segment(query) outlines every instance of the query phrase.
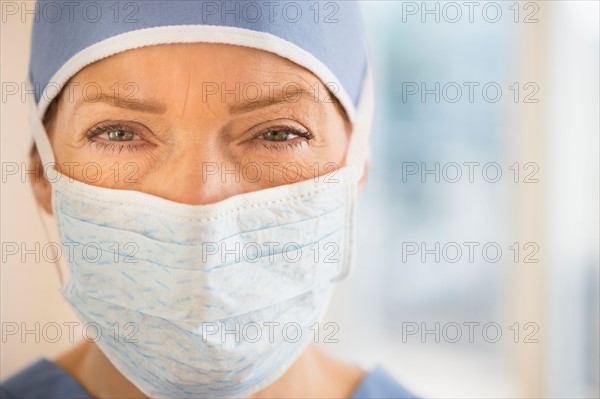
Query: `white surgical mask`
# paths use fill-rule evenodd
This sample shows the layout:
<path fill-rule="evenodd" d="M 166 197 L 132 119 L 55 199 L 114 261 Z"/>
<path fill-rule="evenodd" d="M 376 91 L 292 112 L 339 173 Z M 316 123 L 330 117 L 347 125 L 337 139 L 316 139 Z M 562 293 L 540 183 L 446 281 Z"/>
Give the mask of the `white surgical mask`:
<path fill-rule="evenodd" d="M 60 174 L 51 175 L 53 211 L 60 241 L 68 254 L 69 281 L 61 291 L 82 321 L 96 328 L 95 341 L 118 370 L 148 396 L 178 398 L 219 397 L 244 397 L 270 384 L 287 370 L 315 337 L 315 330 L 327 307 L 334 281 L 345 275 L 354 261 L 355 233 L 355 205 L 358 174 L 353 167 L 344 167 L 330 174 L 300 182 L 234 196 L 210 205 L 186 205 L 136 191 L 110 189 L 89 185 Z M 34 136 L 44 162 L 53 162 L 52 153 L 40 123 L 34 120 Z"/>
<path fill-rule="evenodd" d="M 75 248 L 70 251 L 69 268 L 70 279 L 62 291 L 81 319 L 99 329 L 97 343 L 119 371 L 150 397 L 194 398 L 199 397 L 243 397 L 274 381 L 291 365 L 311 341 L 330 297 L 333 281 L 340 277 L 353 260 L 354 214 L 356 175 L 348 168 L 320 178 L 235 196 L 214 204 L 195 206 L 180 204 L 139 192 L 101 188 L 73 181 L 62 175 L 53 185 L 52 202 L 60 240 Z"/>

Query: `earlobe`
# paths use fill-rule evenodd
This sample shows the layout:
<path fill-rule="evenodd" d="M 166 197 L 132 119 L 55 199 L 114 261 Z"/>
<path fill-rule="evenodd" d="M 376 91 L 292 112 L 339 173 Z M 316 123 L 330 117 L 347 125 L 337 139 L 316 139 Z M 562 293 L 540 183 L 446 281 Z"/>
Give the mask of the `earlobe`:
<path fill-rule="evenodd" d="M 35 174 L 30 180 L 32 187 L 33 193 L 37 203 L 48 215 L 52 215 L 51 197 L 52 193 L 52 188 L 43 171 L 43 166 L 40 158 L 37 149 L 33 147 L 29 162 L 30 163 L 29 168 L 35 170 Z"/>

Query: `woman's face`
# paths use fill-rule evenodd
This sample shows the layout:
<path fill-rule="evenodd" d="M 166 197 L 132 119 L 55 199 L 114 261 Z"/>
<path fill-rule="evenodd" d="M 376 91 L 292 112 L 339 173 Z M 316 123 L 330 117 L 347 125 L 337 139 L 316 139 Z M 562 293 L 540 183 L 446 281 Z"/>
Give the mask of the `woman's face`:
<path fill-rule="evenodd" d="M 192 43 L 149 46 L 117 54 L 88 66 L 75 75 L 65 89 L 47 125 L 56 159 L 62 173 L 89 184 L 111 188 L 137 190 L 178 202 L 196 205 L 216 202 L 233 195 L 300 181 L 330 172 L 344 164 L 350 128 L 342 110 L 319 79 L 309 71 L 285 59 L 261 50 L 221 44 Z"/>

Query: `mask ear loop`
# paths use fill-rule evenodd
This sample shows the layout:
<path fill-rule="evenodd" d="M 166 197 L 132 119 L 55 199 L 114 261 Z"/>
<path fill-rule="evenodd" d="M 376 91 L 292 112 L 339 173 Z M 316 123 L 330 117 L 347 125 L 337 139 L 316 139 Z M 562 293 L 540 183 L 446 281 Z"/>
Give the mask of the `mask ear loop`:
<path fill-rule="evenodd" d="M 64 277 L 63 272 L 61 268 L 60 261 L 60 257 L 57 252 L 54 245 L 51 247 L 53 248 L 54 256 L 50 263 L 52 263 L 57 273 L 60 285 L 62 288 L 64 285 Z M 52 243 L 52 239 L 43 216 L 40 210 L 40 206 L 36 206 L 36 209 L 39 219 L 40 220 L 48 243 Z"/>
<path fill-rule="evenodd" d="M 358 174 L 358 179 L 362 178 L 366 171 L 365 168 L 369 158 L 369 137 L 371 132 L 374 115 L 374 105 L 375 101 L 374 94 L 374 84 L 372 68 L 372 63 L 369 56 L 368 61 L 360 97 L 360 101 L 357 110 L 353 127 L 346 160 L 346 165 L 351 165 L 355 167 Z"/>
<path fill-rule="evenodd" d="M 49 183 L 53 184 L 46 174 L 46 168 L 51 165 L 55 168 L 56 164 L 51 145 L 44 127 L 41 121 L 33 95 L 28 95 L 26 98 L 28 109 L 29 123 L 33 138 L 35 144 L 42 163 L 41 167 Z M 55 255 L 50 263 L 54 265 L 61 287 L 64 287 L 64 277 L 63 272 L 60 266 L 60 258 L 54 249 Z M 48 243 L 52 243 L 52 241 L 50 233 L 41 211 L 40 206 L 36 204 L 36 210 L 44 231 Z M 34 93 L 33 86 L 28 77 L 26 82 L 28 93 Z"/>
<path fill-rule="evenodd" d="M 347 209 L 350 219 L 350 227 L 346 234 L 348 235 L 346 239 L 350 246 L 348 255 L 344 262 L 339 274 L 332 278 L 332 282 L 337 282 L 345 279 L 353 271 L 357 253 L 356 247 L 357 239 L 356 224 L 355 199 L 357 195 L 358 186 L 358 182 L 365 173 L 369 154 L 368 140 L 372 126 L 374 111 L 374 86 L 371 62 L 369 58 L 361 92 L 360 102 L 357 110 L 348 151 L 347 160 L 346 164 L 354 169 L 353 183 L 350 188 L 348 193 L 351 206 Z"/>

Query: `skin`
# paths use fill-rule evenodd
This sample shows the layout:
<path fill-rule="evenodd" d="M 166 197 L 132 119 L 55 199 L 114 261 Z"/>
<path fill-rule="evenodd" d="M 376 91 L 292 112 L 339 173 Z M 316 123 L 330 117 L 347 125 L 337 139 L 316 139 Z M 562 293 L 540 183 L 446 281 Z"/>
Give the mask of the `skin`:
<path fill-rule="evenodd" d="M 120 53 L 85 67 L 70 80 L 70 84 L 48 111 L 45 124 L 59 168 L 63 174 L 86 183 L 108 188 L 137 190 L 177 202 L 195 205 L 214 203 L 234 195 L 292 183 L 328 173 L 344 164 L 351 128 L 343 110 L 320 80 L 309 71 L 279 56 L 259 50 L 223 44 L 192 43 L 149 46 Z M 286 397 L 349 397 L 366 374 L 359 368 L 330 358 L 314 346 L 310 346 L 281 378 L 251 398 Z M 116 370 L 95 344 L 84 342 L 57 359 L 56 363 L 71 375 L 94 397 L 145 397 L 140 391 Z M 37 203 L 51 215 L 51 186 L 38 167 L 39 178 L 32 182 Z M 39 155 L 34 150 L 31 161 L 39 163 Z M 221 173 L 237 169 L 238 173 Z"/>

